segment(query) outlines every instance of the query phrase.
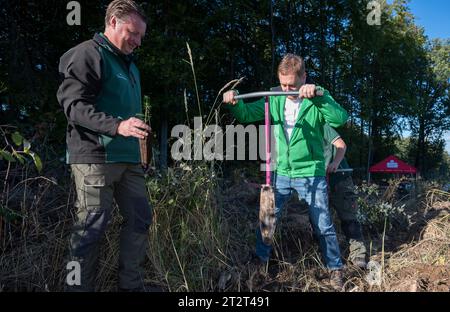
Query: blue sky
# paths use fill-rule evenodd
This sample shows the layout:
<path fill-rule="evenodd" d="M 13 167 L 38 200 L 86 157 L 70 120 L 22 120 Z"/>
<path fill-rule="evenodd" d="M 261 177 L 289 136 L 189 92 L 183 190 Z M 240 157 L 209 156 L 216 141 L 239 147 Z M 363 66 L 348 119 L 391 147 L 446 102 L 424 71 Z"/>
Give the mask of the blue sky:
<path fill-rule="evenodd" d="M 409 5 L 411 12 L 415 15 L 416 19 L 416 24 L 424 27 L 426 35 L 427 35 L 431 38 L 450 38 L 450 19 L 449 15 L 450 9 L 450 1 L 446 0 L 411 0 Z"/>
<path fill-rule="evenodd" d="M 450 0 L 411 0 L 409 5 L 411 12 L 416 16 L 416 24 L 424 27 L 425 33 L 430 39 L 437 38 L 450 38 L 450 18 L 449 14 L 450 10 Z M 446 147 L 447 152 L 450 153 L 450 131 L 445 133 Z"/>

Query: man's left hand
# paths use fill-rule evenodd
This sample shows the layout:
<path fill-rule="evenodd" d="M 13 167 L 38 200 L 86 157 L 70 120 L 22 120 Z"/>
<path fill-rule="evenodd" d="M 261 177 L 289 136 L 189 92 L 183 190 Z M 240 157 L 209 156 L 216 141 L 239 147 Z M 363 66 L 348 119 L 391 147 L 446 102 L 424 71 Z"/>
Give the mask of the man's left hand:
<path fill-rule="evenodd" d="M 316 84 L 305 84 L 301 86 L 299 90 L 299 97 L 302 98 L 311 98 L 315 97 Z"/>

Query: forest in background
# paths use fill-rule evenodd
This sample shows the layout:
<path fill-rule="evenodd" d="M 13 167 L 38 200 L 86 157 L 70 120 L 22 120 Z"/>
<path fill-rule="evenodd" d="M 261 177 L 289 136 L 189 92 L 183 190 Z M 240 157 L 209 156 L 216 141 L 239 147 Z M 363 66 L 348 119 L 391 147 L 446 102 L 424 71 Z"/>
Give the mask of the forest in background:
<path fill-rule="evenodd" d="M 367 1 L 360 0 L 278 1 L 176 1 L 149 1 L 142 3 L 149 17 L 147 34 L 142 46 L 138 51 L 138 65 L 141 71 L 143 94 L 149 96 L 151 104 L 152 126 L 158 138 L 158 149 L 161 153 L 160 165 L 164 167 L 171 164 L 170 149 L 170 131 L 175 124 L 185 124 L 201 113 L 206 116 L 210 111 L 218 92 L 228 82 L 234 79 L 244 78 L 238 87 L 241 92 L 265 90 L 278 84 L 276 66 L 286 52 L 294 53 L 305 57 L 308 76 L 317 84 L 324 86 L 349 113 L 351 126 L 339 130 L 349 147 L 347 155 L 352 166 L 365 172 L 367 168 L 391 154 L 395 154 L 418 169 L 425 178 L 449 177 L 450 157 L 445 151 L 444 132 L 450 128 L 449 84 L 450 70 L 450 47 L 448 38 L 429 40 L 424 34 L 424 30 L 417 26 L 405 0 L 396 0 L 389 6 L 383 1 L 380 25 L 368 25 Z M 0 124 L 16 126 L 24 136 L 33 139 L 32 146 L 41 157 L 44 165 L 51 163 L 53 159 L 64 157 L 65 118 L 56 100 L 59 57 L 71 47 L 92 37 L 94 33 L 104 29 L 104 12 L 109 1 L 81 1 L 81 25 L 69 26 L 65 20 L 69 10 L 65 1 L 4 1 L 0 9 L 0 81 L 1 91 Z M 186 43 L 190 44 L 196 74 L 199 104 L 187 55 Z M 222 123 L 231 124 L 231 117 L 227 109 L 220 109 Z M 185 101 L 191 115 L 186 118 Z M 405 138 L 405 129 L 410 129 L 410 137 Z"/>

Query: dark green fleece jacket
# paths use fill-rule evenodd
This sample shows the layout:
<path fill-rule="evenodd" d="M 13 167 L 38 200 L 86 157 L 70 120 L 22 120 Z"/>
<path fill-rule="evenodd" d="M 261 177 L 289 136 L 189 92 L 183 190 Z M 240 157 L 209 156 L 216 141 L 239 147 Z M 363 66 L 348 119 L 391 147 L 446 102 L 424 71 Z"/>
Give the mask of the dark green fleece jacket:
<path fill-rule="evenodd" d="M 67 147 L 67 163 L 71 164 L 90 163 L 140 163 L 139 144 L 136 138 L 117 135 L 117 129 L 120 122 L 142 112 L 141 99 L 140 77 L 139 72 L 133 61 L 133 56 L 123 54 L 101 33 L 95 35 L 93 39 L 84 42 L 67 51 L 60 59 L 59 70 L 61 81 L 57 94 L 58 101 L 63 108 L 68 121 L 66 137 Z"/>

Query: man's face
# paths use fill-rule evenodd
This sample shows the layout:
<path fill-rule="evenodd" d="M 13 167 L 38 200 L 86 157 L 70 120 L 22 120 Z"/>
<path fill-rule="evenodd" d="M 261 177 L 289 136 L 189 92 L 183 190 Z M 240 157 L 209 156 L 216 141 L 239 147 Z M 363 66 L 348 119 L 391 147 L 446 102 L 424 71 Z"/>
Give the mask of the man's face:
<path fill-rule="evenodd" d="M 132 14 L 122 20 L 120 20 L 113 16 L 111 19 L 110 24 L 111 30 L 110 35 L 108 38 L 121 52 L 127 55 L 132 53 L 135 49 L 141 45 L 141 41 L 145 35 L 146 29 L 146 24 L 137 14 Z"/>
<path fill-rule="evenodd" d="M 284 75 L 280 73 L 278 75 L 281 87 L 283 92 L 292 91 L 298 91 L 300 88 L 305 82 L 306 78 L 306 74 L 303 75 L 303 77 L 299 77 L 298 75 L 294 74 L 288 74 Z M 288 96 L 289 99 L 293 100 L 297 98 L 297 96 Z"/>

